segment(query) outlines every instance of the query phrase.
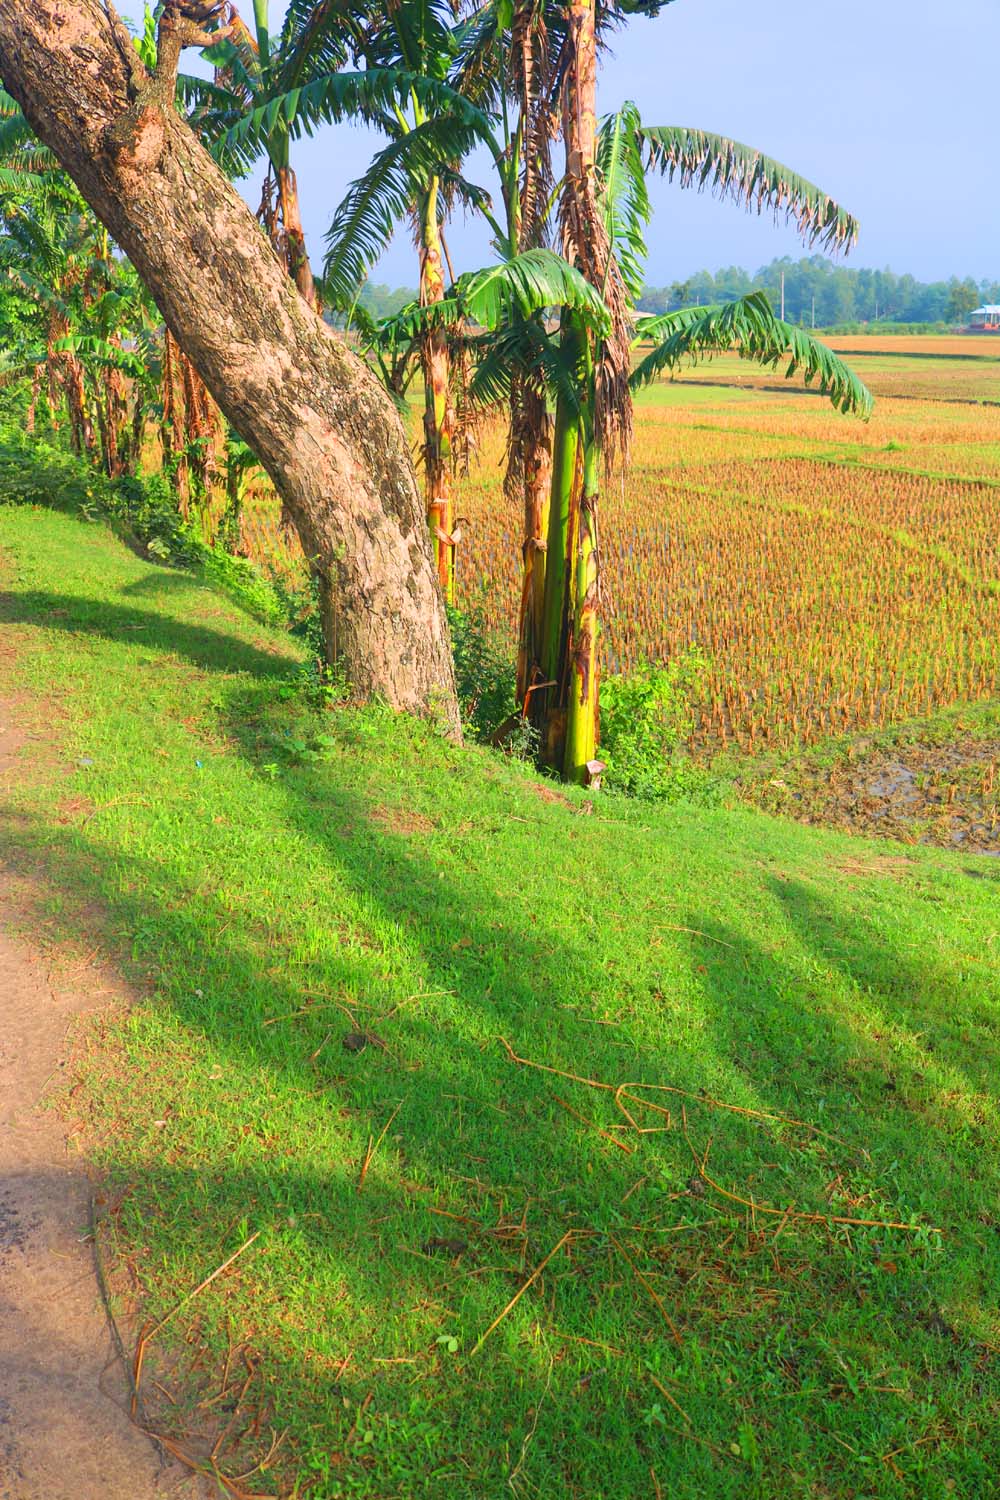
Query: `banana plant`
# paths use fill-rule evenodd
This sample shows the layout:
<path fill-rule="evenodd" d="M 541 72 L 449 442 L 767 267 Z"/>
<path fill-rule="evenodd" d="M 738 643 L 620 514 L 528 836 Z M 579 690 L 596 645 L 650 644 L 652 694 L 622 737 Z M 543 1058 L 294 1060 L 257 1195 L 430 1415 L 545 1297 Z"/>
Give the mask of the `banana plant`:
<path fill-rule="evenodd" d="M 232 0 L 228 0 L 224 20 L 229 35 L 204 54 L 215 70 L 211 81 L 183 73 L 178 80 L 178 94 L 191 122 L 234 176 L 245 174 L 262 155 L 267 164 L 258 215 L 288 273 L 309 305 L 320 310 L 320 301 L 305 239 L 296 174 L 291 166 L 291 142 L 310 122 L 310 105 L 325 81 L 344 65 L 361 34 L 358 18 L 348 6 L 334 5 L 328 0 L 290 0 L 278 33 L 273 32 L 268 0 L 252 0 L 252 30 L 244 21 Z"/>
<path fill-rule="evenodd" d="M 386 23 L 366 39 L 365 54 L 369 69 L 396 83 L 396 95 L 389 110 L 370 117 L 390 140 L 339 206 L 329 232 L 326 277 L 350 297 L 398 224 L 411 220 L 419 255 L 418 301 L 421 308 L 435 308 L 446 302 L 444 219 L 455 198 L 474 204 L 490 217 L 489 200 L 462 177 L 459 164 L 474 144 L 485 144 L 497 158 L 499 150 L 489 117 L 448 84 L 459 41 L 450 11 L 431 0 L 405 0 L 388 11 Z M 418 345 L 424 381 L 423 464 L 427 517 L 441 587 L 448 602 L 454 603 L 457 542 L 451 485 L 456 426 L 448 326 L 434 317 L 420 330 Z"/>
<path fill-rule="evenodd" d="M 110 478 L 126 472 L 136 460 L 154 362 L 140 357 L 149 352 L 152 305 L 130 265 L 114 254 L 107 232 L 97 223 L 70 182 L 32 142 L 26 124 L 7 99 L 0 96 L 0 268 L 35 309 L 34 320 L 10 355 L 14 366 L 33 380 L 27 423 L 32 427 L 44 371 L 52 420 L 65 401 L 74 449 L 101 462 Z"/>
<path fill-rule="evenodd" d="M 503 401 L 511 410 L 510 454 L 535 454 L 516 474 L 527 498 L 518 657 L 518 697 L 538 731 L 543 761 L 574 779 L 587 780 L 596 761 L 600 560 L 597 541 L 598 501 L 602 471 L 612 457 L 627 461 L 631 427 L 632 363 L 646 255 L 644 231 L 651 214 L 646 175 L 654 170 L 745 204 L 793 217 L 805 239 L 835 248 L 854 240 L 855 220 L 812 184 L 762 154 L 725 137 L 673 127 L 645 127 L 630 103 L 596 128 L 597 17 L 588 3 L 544 9 L 495 0 L 467 23 L 454 76 L 467 96 L 501 114 L 492 156 L 500 176 L 504 223 L 487 214 L 506 272 L 524 257 L 525 223 L 532 237 L 546 237 L 553 201 L 558 199 L 564 254 L 599 299 L 600 313 L 547 266 L 547 287 L 533 301 L 509 296 L 485 315 L 471 312 L 461 287 L 480 284 L 463 278 L 441 302 L 439 317 L 397 317 L 390 338 L 448 326 L 456 343 L 477 359 L 468 392 L 473 402 Z M 775 318 L 769 306 L 751 298 L 730 309 L 704 309 L 680 326 L 640 326 L 659 343 L 642 369 L 651 373 L 732 345 L 746 357 L 772 363 L 788 352 L 790 371 L 801 368 L 846 408 L 865 413 L 869 397 L 841 363 Z M 561 105 L 566 157 L 564 177 L 553 190 L 548 158 L 524 142 L 551 134 L 552 113 Z M 519 113 L 512 127 L 501 103 L 512 88 Z M 544 312 L 561 311 L 557 336 L 545 326 Z M 547 55 L 554 41 L 559 49 L 555 63 Z M 548 494 L 539 501 L 539 474 Z"/>
<path fill-rule="evenodd" d="M 458 198 L 490 213 L 487 197 L 462 177 L 458 164 L 476 143 L 497 150 L 489 116 L 448 82 L 461 33 L 443 0 L 402 0 L 382 11 L 293 0 L 284 23 L 294 34 L 294 68 L 271 66 L 267 90 L 250 99 L 254 75 L 246 44 L 229 42 L 212 56 L 239 81 L 243 96 L 228 118 L 219 109 L 211 126 L 219 153 L 233 162 L 250 162 L 263 148 L 272 160 L 275 139 L 285 143 L 325 122 L 363 120 L 388 139 L 338 207 L 329 231 L 322 284 L 334 307 L 348 312 L 367 273 L 401 222 L 412 223 L 419 250 L 419 305 L 432 306 L 444 299 L 446 250 L 441 227 L 449 205 Z M 424 462 L 426 506 L 440 582 L 447 598 L 453 598 L 455 549 L 450 474 L 455 423 L 446 332 L 435 326 L 420 334 L 419 349 L 424 378 Z M 217 82 L 201 94 L 204 101 L 223 103 Z M 353 72 L 342 67 L 347 56 L 360 66 Z M 204 103 L 196 118 L 205 125 L 209 119 Z M 284 41 L 274 56 L 286 54 Z"/>
<path fill-rule="evenodd" d="M 611 313 L 611 334 L 597 334 L 564 317 L 562 335 L 565 368 L 577 371 L 579 415 L 557 404 L 554 472 L 549 519 L 546 603 L 542 628 L 543 654 L 536 666 L 538 681 L 547 684 L 532 701 L 547 760 L 569 779 L 585 783 L 601 770 L 598 758 L 600 560 L 597 519 L 601 472 L 617 457 L 627 464 L 635 384 L 679 363 L 732 348 L 743 357 L 774 366 L 787 354 L 789 374 L 801 369 L 843 410 L 867 416 L 872 398 L 841 360 L 811 337 L 776 318 L 765 297 L 752 297 L 656 328 L 638 321 L 634 305 L 641 292 L 646 251 L 644 232 L 651 213 L 646 178 L 653 170 L 759 211 L 768 209 L 793 221 L 806 242 L 837 248 L 849 246 L 857 235 L 857 221 L 818 187 L 760 153 L 726 137 L 681 128 L 645 126 L 631 103 L 596 127 L 597 50 L 594 0 L 570 0 L 569 51 L 563 87 L 566 166 L 559 205 L 565 253 L 600 291 Z M 638 329 L 659 341 L 633 375 L 633 349 Z"/>

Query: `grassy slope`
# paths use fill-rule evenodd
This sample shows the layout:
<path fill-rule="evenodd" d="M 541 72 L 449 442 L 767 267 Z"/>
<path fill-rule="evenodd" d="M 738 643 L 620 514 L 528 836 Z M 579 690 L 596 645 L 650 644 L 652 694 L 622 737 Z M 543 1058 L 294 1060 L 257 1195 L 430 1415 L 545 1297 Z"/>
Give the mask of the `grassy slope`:
<path fill-rule="evenodd" d="M 184 577 L 139 562 L 101 530 L 46 511 L 0 511 L 4 596 L 0 682 L 54 746 L 26 769 L 4 811 L 4 847 L 39 877 L 52 933 L 89 932 L 104 913 L 107 945 L 150 995 L 91 1055 L 82 1092 L 106 1170 L 129 1189 L 116 1216 L 118 1241 L 158 1317 L 259 1228 L 260 1239 L 161 1335 L 206 1344 L 218 1370 L 230 1339 L 250 1344 L 286 1439 L 277 1475 L 316 1496 L 559 1497 L 986 1495 L 995 1483 L 999 1327 L 997 866 L 930 850 L 899 851 L 739 811 L 545 800 L 531 778 L 485 754 L 446 748 L 417 726 L 375 714 L 313 713 L 284 682 L 296 652 Z M 669 1084 L 695 1097 L 652 1096 L 672 1111 L 668 1130 L 628 1133 L 610 1094 L 508 1062 L 499 1035 L 523 1056 L 600 1081 Z M 695 1179 L 694 1153 L 709 1150 L 708 1176 L 760 1204 L 940 1227 L 944 1234 L 818 1225 L 742 1208 Z M 710 1107 L 702 1095 L 814 1122 L 845 1144 Z M 471 1347 L 566 1232 L 575 1232 L 477 1354 Z M 386 1044 L 349 1053 L 343 1035 L 368 1027 Z M 436 1237 L 467 1241 L 461 1257 L 421 1249 Z M 358 1191 L 365 1150 L 398 1108 Z M 667 1118 L 631 1105 L 641 1125 L 665 1127 Z"/>

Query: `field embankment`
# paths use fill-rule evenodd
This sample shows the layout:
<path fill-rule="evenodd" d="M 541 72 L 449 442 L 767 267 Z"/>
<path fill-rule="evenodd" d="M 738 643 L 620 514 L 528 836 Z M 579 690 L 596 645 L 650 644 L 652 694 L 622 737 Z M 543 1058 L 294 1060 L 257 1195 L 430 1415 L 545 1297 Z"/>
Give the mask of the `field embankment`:
<path fill-rule="evenodd" d="M 65 1103 L 106 1175 L 109 1209 L 100 1233 L 129 1339 L 151 1328 L 142 1380 L 152 1419 L 186 1450 L 239 1480 L 235 1493 L 344 1497 L 701 1497 L 987 1495 L 995 1484 L 995 1436 L 1000 1400 L 997 869 L 988 859 L 873 844 L 741 809 L 653 808 L 559 792 L 484 752 L 455 750 L 406 720 L 316 707 L 296 649 L 184 575 L 138 561 L 99 527 L 28 507 L 0 512 L 4 640 L 0 684 L 46 749 L 21 765 L 4 810 L 4 858 L 33 887 L 39 940 L 99 946 L 139 989 L 136 1008 L 83 1039 Z"/>

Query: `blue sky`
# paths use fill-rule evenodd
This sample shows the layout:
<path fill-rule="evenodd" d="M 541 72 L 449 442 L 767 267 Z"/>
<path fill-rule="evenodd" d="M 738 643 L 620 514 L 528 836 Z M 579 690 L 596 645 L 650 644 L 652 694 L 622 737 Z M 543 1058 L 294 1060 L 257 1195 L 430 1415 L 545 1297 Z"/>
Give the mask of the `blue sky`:
<path fill-rule="evenodd" d="M 676 0 L 654 20 L 636 19 L 618 36 L 601 75 L 599 104 L 603 112 L 631 97 L 649 123 L 694 126 L 725 133 L 767 152 L 818 183 L 860 219 L 863 233 L 847 264 L 885 266 L 928 280 L 955 274 L 1000 279 L 1000 202 L 995 104 L 991 104 L 991 62 L 998 36 L 997 0 L 839 0 L 833 6 L 802 0 Z M 752 270 L 777 255 L 805 253 L 793 232 L 704 195 L 656 182 L 647 281 L 659 285 L 702 269 L 740 263 Z M 348 182 L 364 168 L 378 142 L 368 131 L 333 126 L 299 145 L 296 157 L 306 229 L 314 259 L 321 259 L 323 232 Z M 459 219 L 448 234 L 457 270 L 481 264 L 490 257 L 485 233 Z M 414 254 L 405 237 L 398 237 L 373 275 L 396 286 L 415 284 Z M 135 20 L 142 14 L 142 0 L 117 0 L 121 12 Z M 283 0 L 271 0 L 276 20 L 284 10 Z M 478 179 L 489 185 L 485 166 Z"/>

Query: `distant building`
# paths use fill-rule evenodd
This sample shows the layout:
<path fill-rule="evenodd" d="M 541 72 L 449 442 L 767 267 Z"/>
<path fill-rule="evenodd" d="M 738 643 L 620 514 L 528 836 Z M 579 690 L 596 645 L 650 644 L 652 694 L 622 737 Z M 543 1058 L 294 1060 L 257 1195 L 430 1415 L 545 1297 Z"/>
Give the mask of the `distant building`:
<path fill-rule="evenodd" d="M 1000 334 L 1000 304 L 991 304 L 979 308 L 970 313 L 968 331 L 972 333 L 989 333 Z"/>

